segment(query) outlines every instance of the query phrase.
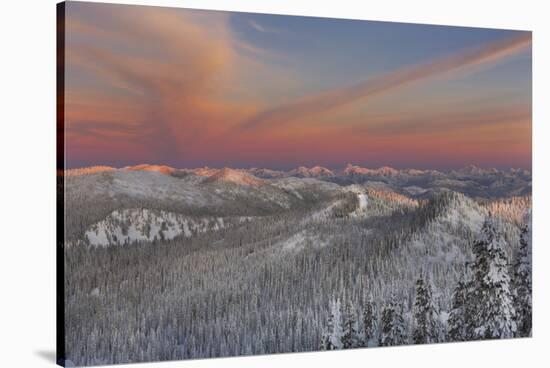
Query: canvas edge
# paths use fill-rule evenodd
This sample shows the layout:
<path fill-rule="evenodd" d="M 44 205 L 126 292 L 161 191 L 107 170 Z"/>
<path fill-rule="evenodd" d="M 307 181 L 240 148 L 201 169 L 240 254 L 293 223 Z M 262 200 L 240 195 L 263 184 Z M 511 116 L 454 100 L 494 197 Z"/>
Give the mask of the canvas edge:
<path fill-rule="evenodd" d="M 64 165 L 65 143 L 65 116 L 64 112 L 65 92 L 65 26 L 66 2 L 56 3 L 56 114 L 56 364 L 64 367 L 66 365 L 65 332 L 65 273 L 64 250 L 64 231 L 65 227 L 64 214 L 65 203 L 64 198 Z"/>

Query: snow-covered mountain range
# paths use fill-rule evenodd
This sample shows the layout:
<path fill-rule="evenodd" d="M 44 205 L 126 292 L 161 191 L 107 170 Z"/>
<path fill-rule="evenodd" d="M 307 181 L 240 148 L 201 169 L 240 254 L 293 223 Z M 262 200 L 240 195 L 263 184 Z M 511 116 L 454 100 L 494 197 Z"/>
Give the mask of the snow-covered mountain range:
<path fill-rule="evenodd" d="M 511 263 L 519 249 L 525 214 L 531 208 L 531 174 L 524 170 L 501 170 L 470 167 L 449 172 L 388 168 L 371 169 L 350 165 L 340 171 L 317 167 L 292 170 L 213 168 L 180 169 L 159 165 L 142 165 L 118 168 L 102 166 L 69 170 L 64 175 L 65 234 L 66 312 L 72 324 L 68 354 L 76 364 L 126 362 L 144 350 L 149 360 L 175 357 L 194 358 L 289 351 L 317 351 L 327 325 L 328 307 L 335 297 L 352 306 L 360 306 L 369 297 L 379 310 L 396 299 L 402 304 L 406 336 L 412 336 L 416 279 L 422 275 L 429 279 L 441 317 L 442 331 L 446 330 L 455 287 L 467 265 L 474 260 L 473 244 L 487 218 L 494 219 L 496 231 L 503 236 L 503 263 Z M 345 313 L 361 321 L 363 311 L 354 309 Z M 116 346 L 121 357 L 112 357 L 109 346 Z M 79 316 L 94 314 L 93 324 Z M 141 333 L 143 326 L 150 326 L 147 333 Z M 217 351 L 203 346 L 224 347 Z M 125 336 L 137 336 L 135 342 Z"/>
<path fill-rule="evenodd" d="M 131 243 L 135 241 L 152 241 L 156 239 L 169 239 L 182 235 L 189 236 L 191 228 L 200 229 L 205 222 L 225 221 L 230 224 L 234 218 L 264 216 L 296 211 L 309 211 L 309 219 L 323 219 L 336 213 L 342 216 L 361 218 L 375 214 L 389 215 L 399 206 L 416 206 L 419 200 L 438 198 L 444 193 L 455 192 L 492 203 L 493 209 L 507 211 L 508 217 L 520 216 L 517 206 L 496 205 L 494 200 L 502 200 L 530 194 L 531 176 L 527 170 L 507 170 L 483 169 L 472 166 L 446 173 L 434 170 L 396 169 L 386 167 L 371 169 L 350 165 L 341 170 L 331 170 L 317 166 L 311 168 L 301 167 L 286 172 L 267 169 L 198 168 L 194 169 L 178 169 L 163 165 L 142 164 L 118 169 L 104 166 L 67 170 L 65 187 L 67 211 L 73 215 L 66 219 L 70 226 L 69 238 L 82 239 L 84 232 L 90 244 L 99 245 Z M 93 215 L 80 220 L 83 206 L 87 207 Z"/>
<path fill-rule="evenodd" d="M 434 170 L 398 169 L 387 167 L 372 169 L 349 164 L 341 170 L 332 170 L 318 166 L 308 168 L 303 166 L 287 171 L 274 170 L 263 168 L 238 169 L 226 168 L 217 169 L 213 168 L 179 169 L 161 165 L 150 165 L 144 164 L 120 169 L 104 166 L 66 170 L 67 176 L 86 175 L 102 172 L 154 172 L 175 177 L 193 179 L 197 182 L 211 183 L 216 182 L 220 183 L 224 182 L 247 186 L 258 186 L 264 184 L 270 184 L 273 180 L 287 178 L 308 178 L 341 185 L 360 184 L 376 188 L 384 188 L 414 198 L 428 198 L 440 192 L 449 190 L 463 193 L 472 197 L 495 198 L 526 195 L 531 192 L 531 172 L 524 169 L 499 170 L 494 168 L 485 169 L 474 166 L 468 166 L 461 169 L 446 172 Z"/>

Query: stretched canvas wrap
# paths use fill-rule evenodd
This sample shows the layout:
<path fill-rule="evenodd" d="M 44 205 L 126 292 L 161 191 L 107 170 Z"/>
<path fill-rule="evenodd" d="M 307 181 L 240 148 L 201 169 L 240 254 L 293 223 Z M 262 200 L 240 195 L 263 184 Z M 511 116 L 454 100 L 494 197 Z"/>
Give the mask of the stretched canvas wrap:
<path fill-rule="evenodd" d="M 79 366 L 421 344 L 531 336 L 531 32 L 520 31 L 93 3 L 69 2 L 58 4 L 58 364 Z"/>

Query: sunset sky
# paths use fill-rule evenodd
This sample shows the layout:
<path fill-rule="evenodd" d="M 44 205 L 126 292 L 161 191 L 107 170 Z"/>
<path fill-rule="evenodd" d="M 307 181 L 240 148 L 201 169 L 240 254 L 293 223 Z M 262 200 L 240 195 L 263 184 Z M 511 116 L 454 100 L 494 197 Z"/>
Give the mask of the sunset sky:
<path fill-rule="evenodd" d="M 69 168 L 94 165 L 124 166 L 145 163 L 185 167 L 266 167 L 280 169 L 317 165 L 338 168 L 350 163 L 368 167 L 390 166 L 447 170 L 472 164 L 482 167 L 531 167 L 531 32 L 237 13 L 202 11 L 169 8 L 68 2 L 66 10 L 66 87 L 65 92 L 66 164 Z"/>

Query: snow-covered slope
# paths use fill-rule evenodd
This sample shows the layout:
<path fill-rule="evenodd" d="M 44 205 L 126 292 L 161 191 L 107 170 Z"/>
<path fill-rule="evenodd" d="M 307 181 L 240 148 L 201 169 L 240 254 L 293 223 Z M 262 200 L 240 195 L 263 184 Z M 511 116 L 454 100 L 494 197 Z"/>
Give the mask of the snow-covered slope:
<path fill-rule="evenodd" d="M 263 168 L 252 168 L 247 170 L 247 172 L 259 178 L 266 179 L 271 179 L 282 178 L 288 176 L 288 174 L 287 173 L 283 171 L 267 169 Z"/>
<path fill-rule="evenodd" d="M 288 175 L 303 178 L 327 178 L 335 176 L 334 172 L 326 168 L 320 166 L 316 166 L 311 168 L 303 167 L 305 166 L 301 166 L 296 169 L 289 171 Z"/>
<path fill-rule="evenodd" d="M 148 242 L 173 239 L 178 236 L 190 237 L 194 234 L 209 231 L 217 231 L 231 224 L 241 223 L 250 219 L 243 217 L 237 218 L 207 217 L 197 218 L 165 211 L 158 211 L 146 209 L 128 209 L 114 211 L 105 219 L 91 226 L 85 234 L 86 241 L 93 246 L 103 246 L 129 244 L 139 241 Z"/>
<path fill-rule="evenodd" d="M 428 219 L 424 226 L 413 235 L 410 241 L 414 254 L 426 265 L 445 263 L 451 265 L 455 264 L 461 265 L 468 260 L 471 255 L 470 250 L 472 239 L 479 231 L 487 215 L 487 211 L 469 198 L 459 193 L 449 192 L 440 195 L 419 208 L 419 217 Z"/>
<path fill-rule="evenodd" d="M 337 183 L 341 185 L 360 184 L 375 188 L 391 190 L 415 198 L 432 198 L 444 191 L 458 191 L 471 197 L 490 198 L 498 198 L 527 195 L 531 194 L 531 174 L 528 170 L 522 169 L 499 170 L 492 168 L 488 169 L 480 168 L 471 165 L 461 169 L 448 172 L 433 170 L 403 169 L 396 169 L 386 166 L 374 169 L 349 164 L 342 170 L 331 170 L 321 166 L 316 166 L 309 168 L 302 166 L 289 171 L 272 170 L 265 168 L 238 169 L 228 168 L 217 169 L 208 167 L 189 169 L 178 169 L 162 165 L 155 165 L 143 164 L 120 169 L 104 166 L 69 170 L 65 171 L 66 176 L 78 176 L 86 174 L 98 174 L 108 172 L 130 171 L 135 172 L 154 172 L 198 183 L 203 182 L 222 182 L 231 183 L 243 186 L 257 186 L 269 182 L 291 177 L 304 179 L 313 178 L 322 181 Z"/>
<path fill-rule="evenodd" d="M 366 192 L 366 188 L 362 187 L 358 185 L 352 185 L 345 188 L 345 190 L 354 193 L 356 196 L 357 205 L 355 210 L 348 215 L 351 217 L 363 217 L 367 216 L 368 196 Z"/>
<path fill-rule="evenodd" d="M 513 195 L 524 195 L 530 193 L 531 183 L 531 175 L 529 171 L 521 169 L 500 170 L 494 169 L 485 169 L 472 166 L 449 172 L 442 172 L 434 170 L 403 169 L 399 170 L 388 167 L 383 167 L 376 169 L 365 168 L 349 164 L 341 173 L 341 174 L 329 180 L 346 184 L 356 183 L 374 186 L 374 182 L 378 188 L 384 187 L 414 198 L 428 198 L 433 197 L 444 191 L 457 191 L 472 197 L 491 198 L 507 197 Z"/>
<path fill-rule="evenodd" d="M 173 168 L 168 166 L 162 165 L 158 165 L 140 164 L 142 165 L 130 166 L 124 168 L 124 169 L 132 171 L 150 171 L 162 173 L 168 175 L 173 173 L 177 170 Z"/>
<path fill-rule="evenodd" d="M 219 170 L 208 177 L 205 182 L 226 182 L 235 184 L 239 185 L 252 186 L 256 186 L 264 184 L 264 180 L 258 178 L 251 175 L 244 171 L 240 170 L 236 170 L 228 168 L 224 168 Z"/>
<path fill-rule="evenodd" d="M 64 175 L 68 177 L 86 175 L 95 174 L 103 172 L 107 172 L 111 171 L 116 170 L 115 168 L 108 166 L 91 166 L 93 167 L 88 167 L 71 169 L 65 170 Z"/>
<path fill-rule="evenodd" d="M 523 195 L 530 192 L 530 172 L 523 170 L 502 171 L 490 169 L 469 168 L 447 174 L 429 170 L 398 170 L 386 167 L 378 169 L 367 169 L 349 165 L 344 172 L 336 173 L 322 167 L 298 168 L 291 177 L 288 171 L 283 178 L 281 172 L 258 169 L 205 168 L 189 169 L 178 169 L 166 166 L 145 164 L 119 169 L 108 167 L 94 167 L 66 171 L 65 184 L 67 223 L 70 230 L 67 236 L 71 241 L 80 241 L 93 224 L 97 224 L 111 216 L 114 212 L 136 208 L 145 208 L 195 216 L 267 216 L 284 214 L 289 211 L 299 212 L 301 217 L 295 223 L 318 223 L 339 218 L 355 218 L 359 223 L 371 217 L 383 218 L 397 211 L 407 211 L 415 208 L 423 201 L 441 197 L 452 191 L 464 193 L 470 199 L 457 201 L 466 205 L 452 207 L 452 211 L 440 216 L 440 222 L 444 227 L 457 226 L 473 231 L 480 223 L 478 213 L 484 214 L 489 211 L 516 223 L 521 221 L 520 213 L 530 206 L 530 198 Z M 520 192 L 517 203 L 505 203 L 501 196 L 507 198 Z M 478 197 L 491 198 L 495 196 L 502 202 L 482 200 Z M 99 231 L 96 235 L 105 244 L 107 235 L 103 236 Z M 169 239 L 172 231 L 165 231 L 164 238 Z M 480 207 L 475 203 L 489 202 Z M 456 225 L 452 223 L 453 219 L 460 219 Z M 317 177 L 298 177 L 313 174 Z M 118 233 L 117 239 L 125 237 Z M 264 178 L 255 177 L 254 172 Z M 476 210 L 472 213 L 468 212 L 472 208 Z"/>

